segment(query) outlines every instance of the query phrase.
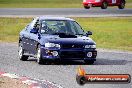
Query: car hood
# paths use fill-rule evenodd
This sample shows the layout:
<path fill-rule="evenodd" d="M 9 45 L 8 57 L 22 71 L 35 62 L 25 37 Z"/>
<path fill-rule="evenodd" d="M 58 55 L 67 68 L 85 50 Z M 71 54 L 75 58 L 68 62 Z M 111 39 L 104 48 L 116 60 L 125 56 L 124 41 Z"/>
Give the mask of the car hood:
<path fill-rule="evenodd" d="M 75 38 L 61 38 L 57 35 L 48 35 L 46 36 L 47 35 L 43 36 L 42 35 L 41 42 L 43 45 L 48 42 L 52 43 L 61 44 L 88 44 L 92 45 L 96 44 L 90 37 L 82 36 L 78 36 Z"/>

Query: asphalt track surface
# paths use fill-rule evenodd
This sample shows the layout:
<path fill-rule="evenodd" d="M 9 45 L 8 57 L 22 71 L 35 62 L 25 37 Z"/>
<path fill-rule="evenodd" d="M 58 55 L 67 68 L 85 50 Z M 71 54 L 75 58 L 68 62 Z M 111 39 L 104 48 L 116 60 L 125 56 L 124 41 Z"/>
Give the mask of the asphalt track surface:
<path fill-rule="evenodd" d="M 99 8 L 83 9 L 85 8 L 0 8 L 0 15 L 1 17 L 20 16 L 24 17 L 27 16 L 39 16 L 43 15 L 50 16 L 58 16 L 73 17 L 101 17 L 116 16 L 132 16 L 132 9 L 128 9 L 128 8 L 122 10 L 120 9 L 108 7 L 110 8 L 103 10 Z"/>
<path fill-rule="evenodd" d="M 1 71 L 13 73 L 18 74 L 22 76 L 26 76 L 31 78 L 42 79 L 50 81 L 58 84 L 65 88 L 132 88 L 132 83 L 126 84 L 85 84 L 84 86 L 80 86 L 76 83 L 75 76 L 76 78 L 77 69 L 78 65 L 81 65 L 85 69 L 88 74 L 130 74 L 132 77 L 132 52 L 118 51 L 112 50 L 107 50 L 99 49 L 98 52 L 97 61 L 93 64 L 95 65 L 82 65 L 83 64 L 83 62 L 77 62 L 73 61 L 73 62 L 60 63 L 60 65 L 38 65 L 35 60 L 34 58 L 30 58 L 29 61 L 20 61 L 18 58 L 18 51 L 17 53 L 18 48 L 17 43 L 0 43 L 0 69 Z M 66 65 L 67 64 L 69 65 Z"/>

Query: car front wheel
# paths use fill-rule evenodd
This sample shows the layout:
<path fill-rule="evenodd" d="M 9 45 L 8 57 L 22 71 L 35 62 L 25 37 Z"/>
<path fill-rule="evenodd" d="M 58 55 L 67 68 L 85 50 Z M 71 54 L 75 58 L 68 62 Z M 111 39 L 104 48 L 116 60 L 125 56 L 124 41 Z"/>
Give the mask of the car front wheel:
<path fill-rule="evenodd" d="M 124 9 L 125 7 L 125 1 L 121 1 L 120 5 L 117 7 L 120 9 Z"/>
<path fill-rule="evenodd" d="M 25 56 L 24 54 L 24 50 L 22 46 L 22 43 L 20 41 L 19 46 L 19 50 L 18 51 L 19 55 L 19 59 L 23 61 L 27 61 L 28 60 L 28 56 Z"/>
<path fill-rule="evenodd" d="M 85 9 L 90 9 L 90 7 L 88 6 L 84 6 Z"/>
<path fill-rule="evenodd" d="M 102 9 L 107 9 L 108 5 L 107 2 L 103 2 L 101 8 Z"/>
<path fill-rule="evenodd" d="M 44 60 L 42 58 L 40 44 L 37 49 L 37 63 L 40 64 L 44 64 Z"/>

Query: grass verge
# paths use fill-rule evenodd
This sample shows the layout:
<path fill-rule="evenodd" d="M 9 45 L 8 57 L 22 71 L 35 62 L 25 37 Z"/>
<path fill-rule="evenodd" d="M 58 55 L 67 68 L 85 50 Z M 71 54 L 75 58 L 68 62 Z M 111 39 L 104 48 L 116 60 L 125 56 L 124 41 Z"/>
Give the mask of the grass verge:
<path fill-rule="evenodd" d="M 108 18 L 73 18 L 76 20 L 82 25 L 83 29 L 92 31 L 93 33 L 93 35 L 91 37 L 96 41 L 97 45 L 98 48 L 102 48 L 117 49 L 127 50 L 132 51 L 132 17 L 110 17 Z M 0 41 L 3 42 L 17 42 L 19 33 L 32 19 L 33 18 L 5 18 L 1 17 L 0 20 Z"/>
<path fill-rule="evenodd" d="M 18 8 L 16 7 L 21 8 L 72 8 L 75 7 L 73 8 L 80 7 L 82 6 L 82 0 L 73 0 L 75 1 L 67 0 L 0 0 L 0 7 L 5 8 L 5 7 L 9 7 Z"/>
<path fill-rule="evenodd" d="M 69 0 L 0 0 L 0 8 L 83 8 L 82 1 L 84 0 L 73 0 L 75 1 Z M 132 8 L 132 0 L 125 0 L 127 1 L 126 8 Z"/>

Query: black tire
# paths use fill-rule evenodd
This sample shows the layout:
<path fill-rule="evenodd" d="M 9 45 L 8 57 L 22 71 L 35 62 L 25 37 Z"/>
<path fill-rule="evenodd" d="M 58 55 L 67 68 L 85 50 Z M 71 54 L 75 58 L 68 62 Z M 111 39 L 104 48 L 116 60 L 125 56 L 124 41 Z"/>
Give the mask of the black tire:
<path fill-rule="evenodd" d="M 78 76 L 77 74 L 76 79 L 76 80 L 78 84 L 83 86 L 86 82 L 86 78 L 83 76 Z"/>
<path fill-rule="evenodd" d="M 94 64 L 94 61 L 90 60 L 84 60 L 85 64 L 89 64 L 90 65 Z"/>
<path fill-rule="evenodd" d="M 37 57 L 36 55 L 37 61 L 37 63 L 41 65 L 44 64 L 44 60 L 42 58 L 41 50 L 40 45 L 38 45 L 37 52 Z"/>
<path fill-rule="evenodd" d="M 108 5 L 108 3 L 107 2 L 103 2 L 101 8 L 102 9 L 107 9 Z"/>
<path fill-rule="evenodd" d="M 83 7 L 86 9 L 90 9 L 90 7 L 86 6 Z"/>
<path fill-rule="evenodd" d="M 19 59 L 22 61 L 27 61 L 29 56 L 25 56 L 24 53 L 24 51 L 22 43 L 20 41 L 19 46 L 19 50 L 18 51 L 19 55 Z"/>
<path fill-rule="evenodd" d="M 125 7 L 125 2 L 126 1 L 122 0 L 119 6 L 117 7 L 120 9 L 124 9 Z"/>

